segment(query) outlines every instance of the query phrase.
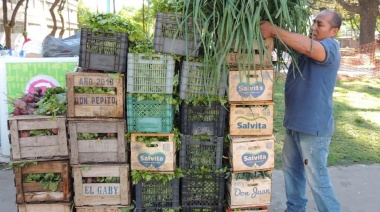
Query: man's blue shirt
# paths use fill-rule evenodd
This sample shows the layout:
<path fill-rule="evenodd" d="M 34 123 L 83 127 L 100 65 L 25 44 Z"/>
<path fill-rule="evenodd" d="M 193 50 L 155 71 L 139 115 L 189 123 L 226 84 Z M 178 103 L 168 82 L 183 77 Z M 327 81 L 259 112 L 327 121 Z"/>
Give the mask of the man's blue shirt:
<path fill-rule="evenodd" d="M 298 55 L 297 61 L 298 67 L 293 62 L 289 68 L 285 84 L 285 114 L 283 124 L 287 129 L 319 136 L 331 136 L 334 131 L 333 104 L 333 93 L 337 75 L 340 64 L 340 59 L 339 44 L 332 37 L 318 41 L 324 46 L 326 53 L 326 58 L 324 62 L 318 62 L 302 54 Z"/>

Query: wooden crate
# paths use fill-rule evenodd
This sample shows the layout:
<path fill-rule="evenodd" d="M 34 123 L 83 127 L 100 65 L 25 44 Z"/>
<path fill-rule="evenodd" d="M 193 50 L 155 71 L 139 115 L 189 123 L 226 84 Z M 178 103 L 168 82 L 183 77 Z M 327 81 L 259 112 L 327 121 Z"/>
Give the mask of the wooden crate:
<path fill-rule="evenodd" d="M 37 203 L 70 202 L 72 198 L 71 179 L 68 160 L 63 161 L 45 161 L 37 162 L 37 165 L 30 164 L 24 167 L 14 167 L 13 169 L 15 176 L 16 197 L 16 201 L 18 204 L 29 203 Z M 39 174 L 42 173 L 61 173 L 62 182 L 59 183 L 57 188 L 54 192 L 48 189 L 42 188 L 38 182 L 32 182 L 28 183 L 23 181 L 23 175 L 30 174 Z"/>
<path fill-rule="evenodd" d="M 233 52 L 227 53 L 226 58 L 227 64 L 235 66 L 239 65 L 239 61 L 241 64 L 248 65 L 253 65 L 258 66 L 269 67 L 271 66 L 272 58 L 272 52 L 274 49 L 274 39 L 272 38 L 268 38 L 264 40 L 264 43 L 267 51 L 261 50 L 257 48 L 258 45 L 256 40 L 255 44 L 255 52 L 254 59 L 249 61 L 245 61 L 251 59 L 246 57 L 248 56 L 237 52 Z M 259 51 L 262 51 L 263 58 L 261 60 Z M 241 51 L 245 51 L 244 49 Z"/>
<path fill-rule="evenodd" d="M 18 212 L 72 212 L 73 210 L 72 203 L 55 203 L 51 204 L 17 204 Z"/>
<path fill-rule="evenodd" d="M 118 165 L 74 165 L 72 166 L 74 177 L 74 192 L 75 194 L 74 199 L 75 207 L 88 206 L 108 205 L 111 206 L 126 206 L 130 205 L 130 194 L 129 165 L 125 164 Z M 120 177 L 120 183 L 86 183 L 83 182 L 83 178 L 87 178 L 90 177 Z"/>
<path fill-rule="evenodd" d="M 273 91 L 274 71 L 273 69 L 259 70 L 240 70 L 237 68 L 231 68 L 229 74 L 229 84 L 228 101 L 235 104 L 250 101 L 273 101 Z"/>
<path fill-rule="evenodd" d="M 272 182 L 271 178 L 267 177 L 264 178 L 245 180 L 247 179 L 236 179 L 236 174 L 232 173 L 228 180 L 226 185 L 227 189 L 226 196 L 229 206 L 234 208 L 244 206 L 257 206 L 270 205 L 271 201 L 271 194 Z"/>
<path fill-rule="evenodd" d="M 125 140 L 126 124 L 124 119 L 104 119 L 97 118 L 99 119 L 68 119 L 69 144 L 70 146 L 70 164 L 99 163 L 104 163 L 108 162 L 113 163 L 127 163 L 127 157 Z M 115 134 L 116 137 L 100 139 L 95 138 L 86 140 L 78 138 L 78 133 L 104 133 L 102 134 L 110 133 Z"/>
<path fill-rule="evenodd" d="M 158 134 L 149 133 L 145 134 L 133 133 L 131 136 L 131 170 L 145 170 L 157 172 L 174 172 L 176 167 L 176 147 L 173 133 L 156 133 Z M 138 136 L 151 137 L 168 137 L 168 141 L 158 141 L 152 142 L 153 146 L 149 147 L 145 144 L 147 143 L 137 141 Z"/>
<path fill-rule="evenodd" d="M 90 207 L 76 207 L 76 212 L 119 212 L 128 211 L 132 211 L 129 207 L 121 206 L 94 206 Z"/>
<path fill-rule="evenodd" d="M 233 173 L 245 172 L 266 170 L 274 168 L 274 136 L 269 136 L 263 137 L 257 136 L 255 137 L 233 138 L 230 144 L 229 155 L 230 164 L 233 170 Z"/>
<path fill-rule="evenodd" d="M 229 122 L 230 128 L 230 135 L 235 135 L 239 136 L 252 135 L 258 136 L 267 135 L 272 135 L 273 131 L 273 126 L 274 104 L 272 100 L 267 102 L 257 103 L 247 103 L 238 105 L 236 104 L 230 104 L 230 118 Z"/>
<path fill-rule="evenodd" d="M 66 133 L 66 119 L 62 116 L 58 116 L 53 120 L 52 116 L 34 115 L 21 115 L 21 116 L 8 117 L 8 127 L 10 132 L 11 150 L 12 161 L 33 160 L 39 160 L 44 159 L 48 160 L 57 159 L 68 159 L 68 147 Z M 24 132 L 32 130 L 42 130 L 45 129 L 58 129 L 58 134 L 39 136 L 21 135 Z"/>
<path fill-rule="evenodd" d="M 269 207 L 267 206 L 239 206 L 235 207 L 229 206 L 226 210 L 226 212 L 236 212 L 240 211 L 249 212 L 267 212 L 269 211 Z"/>
<path fill-rule="evenodd" d="M 76 117 L 97 117 L 124 118 L 125 115 L 124 110 L 125 97 L 124 88 L 124 75 L 120 74 L 92 73 L 77 72 L 75 73 L 66 73 L 67 95 L 67 117 L 73 118 Z M 114 88 L 116 89 L 115 94 L 102 94 L 80 93 L 75 93 L 74 88 L 77 87 L 85 87 Z"/>

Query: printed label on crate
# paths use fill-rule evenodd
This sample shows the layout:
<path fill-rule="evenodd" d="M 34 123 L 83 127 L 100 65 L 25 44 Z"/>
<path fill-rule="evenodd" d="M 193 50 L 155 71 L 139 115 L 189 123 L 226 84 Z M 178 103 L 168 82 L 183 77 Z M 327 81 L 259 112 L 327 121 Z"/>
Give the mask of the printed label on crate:
<path fill-rule="evenodd" d="M 165 163 L 166 157 L 166 156 L 164 153 L 160 152 L 151 154 L 146 152 L 143 152 L 138 154 L 138 160 L 142 166 L 147 167 L 147 168 L 151 166 L 157 168 L 161 166 Z"/>
<path fill-rule="evenodd" d="M 229 80 L 230 84 L 229 89 L 229 101 L 248 101 L 259 100 L 268 101 L 273 100 L 273 82 L 274 70 L 268 70 L 256 71 L 252 70 L 246 73 L 246 71 L 241 71 L 236 70 L 230 71 L 230 75 Z"/>
<path fill-rule="evenodd" d="M 116 105 L 117 103 L 117 97 L 114 95 L 109 95 L 103 94 L 105 95 L 95 94 L 76 94 L 74 100 L 74 104 L 77 105 Z"/>
<path fill-rule="evenodd" d="M 256 98 L 260 96 L 264 93 L 265 89 L 265 84 L 262 82 L 257 82 L 252 84 L 248 84 L 244 82 L 240 82 L 236 87 L 236 89 L 239 95 L 245 98 L 249 97 L 250 95 Z"/>
<path fill-rule="evenodd" d="M 231 206 L 257 205 L 265 205 L 270 204 L 271 196 L 271 180 L 269 177 L 261 178 L 257 178 L 248 180 L 244 179 L 236 179 L 236 174 L 232 174 L 227 185 L 227 189 L 229 193 L 229 197 L 228 201 Z"/>
<path fill-rule="evenodd" d="M 232 164 L 234 172 L 244 171 L 255 170 L 269 169 L 274 167 L 274 140 L 270 139 L 270 140 L 261 140 L 248 141 L 236 143 L 232 142 L 230 149 L 230 153 L 232 157 Z"/>
<path fill-rule="evenodd" d="M 269 105 L 231 105 L 230 122 L 230 135 L 268 135 L 272 134 L 273 128 L 273 104 Z"/>
<path fill-rule="evenodd" d="M 266 163 L 268 159 L 268 153 L 264 151 L 256 154 L 254 154 L 250 152 L 244 153 L 241 158 L 243 163 L 247 166 L 251 167 L 256 166 L 260 167 Z"/>
<path fill-rule="evenodd" d="M 93 184 L 83 184 L 83 194 L 86 196 L 91 196 L 104 195 L 102 196 L 109 195 L 120 195 L 120 184 L 108 184 L 110 183 L 104 184 L 99 183 L 101 184 L 91 183 Z"/>

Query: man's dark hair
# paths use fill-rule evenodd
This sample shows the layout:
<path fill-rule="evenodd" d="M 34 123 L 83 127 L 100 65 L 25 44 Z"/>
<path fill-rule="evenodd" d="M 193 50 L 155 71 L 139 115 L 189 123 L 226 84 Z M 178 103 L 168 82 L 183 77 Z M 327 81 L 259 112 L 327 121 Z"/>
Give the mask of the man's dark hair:
<path fill-rule="evenodd" d="M 338 13 L 336 11 L 327 9 L 328 10 L 324 10 L 327 12 L 331 14 L 332 14 L 332 18 L 329 23 L 330 23 L 331 27 L 332 28 L 336 28 L 340 29 L 342 21 L 342 16 Z"/>

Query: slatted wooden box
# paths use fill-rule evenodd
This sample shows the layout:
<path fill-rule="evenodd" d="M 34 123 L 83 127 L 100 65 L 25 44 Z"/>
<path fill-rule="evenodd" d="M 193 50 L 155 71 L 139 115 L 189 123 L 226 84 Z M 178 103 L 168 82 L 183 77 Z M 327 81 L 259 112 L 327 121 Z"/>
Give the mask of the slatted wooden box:
<path fill-rule="evenodd" d="M 234 173 L 247 172 L 254 171 L 269 170 L 274 168 L 274 136 L 254 136 L 248 137 L 241 137 L 240 138 L 232 137 L 231 140 L 229 152 L 229 161 Z"/>
<path fill-rule="evenodd" d="M 39 161 L 36 165 L 32 164 L 22 167 L 17 167 L 17 163 L 13 169 L 15 176 L 16 197 L 16 201 L 18 204 L 29 203 L 45 203 L 62 202 L 69 203 L 72 198 L 71 176 L 70 174 L 69 163 L 68 159 L 63 161 Z M 25 175 L 30 174 L 40 174 L 43 173 L 60 173 L 62 181 L 58 185 L 57 189 L 54 191 L 49 190 L 42 187 L 39 182 L 23 182 Z"/>
<path fill-rule="evenodd" d="M 242 207 L 244 206 L 235 207 L 229 206 L 226 210 L 226 212 L 238 212 L 242 211 L 247 212 L 268 212 L 269 210 L 268 206 L 248 206 Z"/>
<path fill-rule="evenodd" d="M 260 178 L 250 179 L 249 180 L 245 179 L 237 179 L 237 174 L 232 173 L 228 180 L 226 185 L 227 189 L 226 196 L 229 206 L 235 208 L 245 206 L 259 206 L 270 205 L 271 201 L 272 187 L 272 181 L 270 176 L 260 176 Z"/>
<path fill-rule="evenodd" d="M 268 38 L 264 40 L 264 43 L 266 50 L 258 48 L 258 44 L 255 40 L 254 45 L 255 51 L 252 56 L 254 58 L 247 57 L 246 50 L 247 49 L 242 49 L 234 51 L 235 50 L 233 50 L 227 54 L 226 59 L 227 64 L 232 66 L 245 65 L 258 66 L 267 67 L 271 66 L 272 58 L 272 52 L 274 49 L 274 39 L 272 38 Z M 261 57 L 260 54 L 260 50 L 261 52 Z"/>
<path fill-rule="evenodd" d="M 229 74 L 229 84 L 228 101 L 233 104 L 240 103 L 251 101 L 273 101 L 273 91 L 274 73 L 274 69 L 256 70 L 252 69 L 244 70 L 236 68 L 231 68 Z"/>
<path fill-rule="evenodd" d="M 131 136 L 131 170 L 142 170 L 158 172 L 174 172 L 176 167 L 176 147 L 173 133 L 156 133 L 158 134 L 149 133 L 145 134 L 133 133 Z M 165 137 L 165 140 L 153 141 L 150 145 L 144 142 L 138 141 L 138 137 L 144 137 L 144 139 L 149 139 L 153 137 L 157 137 L 160 138 Z"/>
<path fill-rule="evenodd" d="M 80 164 L 103 163 L 126 163 L 128 155 L 126 149 L 125 133 L 126 131 L 126 124 L 124 119 L 100 118 L 95 119 L 68 119 L 69 144 L 70 146 L 70 164 Z"/>
<path fill-rule="evenodd" d="M 72 212 L 73 210 L 72 203 L 55 203 L 51 204 L 17 204 L 18 212 Z"/>
<path fill-rule="evenodd" d="M 230 135 L 243 136 L 248 136 L 252 135 L 255 136 L 272 135 L 273 133 L 274 104 L 272 100 L 267 102 L 259 102 L 257 103 L 247 102 L 244 104 L 230 104 L 230 118 L 229 122 L 230 130 Z"/>
<path fill-rule="evenodd" d="M 118 165 L 73 165 L 72 167 L 74 178 L 74 192 L 75 194 L 74 199 L 75 207 L 90 206 L 98 206 L 102 205 L 113 206 L 129 206 L 131 200 L 129 172 L 130 172 L 129 165 L 125 164 Z M 119 182 L 115 182 L 93 183 L 89 181 L 89 177 L 93 180 L 97 178 L 105 178 L 103 177 L 114 178 L 119 178 Z"/>
<path fill-rule="evenodd" d="M 128 206 L 90 206 L 86 207 L 76 207 L 76 212 L 130 212 L 133 210 Z"/>
<path fill-rule="evenodd" d="M 62 116 L 57 116 L 54 120 L 52 116 L 34 115 L 23 115 L 19 116 L 8 117 L 8 124 L 10 135 L 12 157 L 12 161 L 35 160 L 68 159 L 69 155 L 68 150 L 66 124 L 66 119 Z M 37 136 L 33 136 L 33 131 L 36 132 L 38 131 L 42 133 L 42 130 L 47 132 Z M 54 132 L 49 130 L 54 129 Z"/>
<path fill-rule="evenodd" d="M 67 95 L 67 117 L 73 118 L 78 117 L 87 117 L 124 118 L 125 99 L 124 86 L 124 74 L 91 73 L 77 72 L 75 73 L 66 73 Z M 97 89 L 95 93 L 88 91 L 89 87 Z M 106 91 L 103 89 L 109 89 Z"/>

